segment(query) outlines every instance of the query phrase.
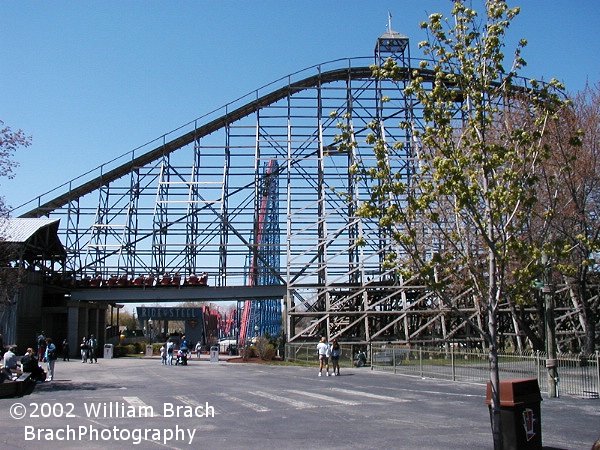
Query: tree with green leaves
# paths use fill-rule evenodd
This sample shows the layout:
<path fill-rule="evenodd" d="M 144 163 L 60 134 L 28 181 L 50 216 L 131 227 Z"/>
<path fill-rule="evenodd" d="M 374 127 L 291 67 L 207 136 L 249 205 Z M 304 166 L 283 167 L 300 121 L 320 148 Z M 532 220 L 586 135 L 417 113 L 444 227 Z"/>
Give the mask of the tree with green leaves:
<path fill-rule="evenodd" d="M 562 113 L 558 122 L 552 124 L 547 139 L 554 150 L 543 168 L 541 188 L 538 195 L 541 204 L 552 206 L 539 210 L 538 216 L 547 217 L 553 241 L 547 253 L 553 256 L 553 265 L 556 281 L 566 287 L 570 301 L 577 313 L 579 325 L 583 333 L 582 343 L 571 342 L 572 346 L 563 350 L 581 351 L 585 355 L 592 355 L 596 348 L 596 325 L 599 319 L 599 305 L 594 306 L 594 301 L 597 297 L 600 271 L 597 260 L 600 253 L 600 147 L 600 85 L 589 86 L 573 97 L 572 103 Z"/>
<path fill-rule="evenodd" d="M 371 124 L 374 133 L 366 140 L 373 146 L 376 163 L 373 167 L 354 168 L 366 180 L 371 180 L 370 195 L 357 210 L 360 216 L 379 221 L 380 227 L 387 229 L 397 250 L 387 256 L 387 263 L 406 276 L 418 275 L 425 286 L 447 305 L 452 307 L 452 296 L 459 292 L 468 292 L 487 314 L 487 324 L 475 323 L 464 317 L 483 337 L 489 352 L 490 379 L 492 390 L 492 428 L 495 448 L 502 448 L 499 394 L 498 351 L 498 307 L 504 302 L 530 287 L 532 273 L 539 269 L 543 243 L 526 240 L 524 236 L 532 209 L 536 203 L 536 186 L 541 164 L 548 158 L 550 150 L 543 140 L 544 133 L 564 103 L 559 83 L 519 82 L 518 73 L 525 63 L 521 55 L 526 40 L 520 40 L 509 66 L 503 52 L 506 31 L 520 8 L 509 8 L 505 1 L 489 0 L 485 4 L 485 16 L 481 17 L 463 1 L 453 1 L 452 22 L 435 13 L 422 26 L 429 38 L 420 44 L 427 58 L 413 71 L 405 94 L 423 114 L 400 123 L 412 136 L 413 169 L 409 177 L 395 172 L 390 162 L 395 151 L 406 143 L 388 143 L 378 132 L 378 123 Z M 374 75 L 381 79 L 395 80 L 403 76 L 393 60 L 388 60 L 380 67 L 373 67 Z M 339 138 L 343 145 L 355 145 L 344 141 L 345 129 Z"/>

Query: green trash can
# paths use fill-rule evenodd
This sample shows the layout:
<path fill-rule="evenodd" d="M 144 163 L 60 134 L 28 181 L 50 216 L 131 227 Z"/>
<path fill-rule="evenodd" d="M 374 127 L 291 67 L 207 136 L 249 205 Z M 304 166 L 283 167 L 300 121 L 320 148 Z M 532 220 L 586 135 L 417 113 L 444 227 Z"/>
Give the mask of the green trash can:
<path fill-rule="evenodd" d="M 542 399 L 537 379 L 508 379 L 500 381 L 499 391 L 500 397 L 500 407 L 502 427 L 503 450 L 542 450 L 542 439 L 540 403 Z M 488 405 L 491 419 L 492 415 L 491 403 L 492 395 L 491 382 L 487 382 L 486 403 Z"/>

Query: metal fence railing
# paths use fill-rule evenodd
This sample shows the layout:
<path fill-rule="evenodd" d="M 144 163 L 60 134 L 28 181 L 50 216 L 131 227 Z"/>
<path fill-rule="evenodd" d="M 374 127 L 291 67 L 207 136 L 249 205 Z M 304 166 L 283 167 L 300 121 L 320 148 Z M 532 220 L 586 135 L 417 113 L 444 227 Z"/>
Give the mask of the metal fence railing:
<path fill-rule="evenodd" d="M 484 384 L 490 379 L 489 358 L 487 353 L 480 350 L 472 350 L 458 349 L 453 346 L 446 348 L 410 348 L 385 344 L 360 345 L 356 344 L 341 344 L 342 354 L 340 358 L 340 367 L 351 367 L 358 351 L 365 351 L 367 358 L 367 365 L 373 370 L 423 377 Z M 557 386 L 558 395 L 566 395 L 584 398 L 600 398 L 600 351 L 588 357 L 579 355 L 559 354 L 557 358 L 558 381 Z M 498 359 L 500 379 L 525 378 L 537 378 L 541 393 L 548 394 L 548 372 L 546 368 L 546 354 L 541 352 L 529 353 L 498 353 Z M 288 343 L 285 347 L 285 360 L 303 364 L 317 364 L 316 341 L 303 343 Z"/>
<path fill-rule="evenodd" d="M 371 366 L 373 370 L 388 371 L 401 374 L 458 381 L 464 381 L 484 384 L 489 380 L 490 375 L 487 352 L 457 349 L 452 346 L 446 349 L 416 348 L 406 348 L 374 343 L 371 347 Z M 600 352 L 588 357 L 578 355 L 558 354 L 557 361 L 558 382 L 557 384 L 558 394 L 587 398 L 600 398 Z M 498 353 L 498 362 L 500 379 L 521 378 L 537 378 L 541 393 L 548 393 L 548 372 L 546 368 L 546 354 L 541 352 L 531 353 Z"/>

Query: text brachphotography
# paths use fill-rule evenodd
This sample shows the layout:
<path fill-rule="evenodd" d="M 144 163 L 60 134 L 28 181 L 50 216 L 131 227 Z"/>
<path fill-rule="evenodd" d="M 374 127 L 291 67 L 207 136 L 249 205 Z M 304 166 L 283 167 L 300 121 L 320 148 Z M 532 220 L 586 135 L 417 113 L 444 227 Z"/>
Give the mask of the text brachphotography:
<path fill-rule="evenodd" d="M 181 427 L 177 425 L 173 428 L 137 428 L 129 429 L 116 426 L 103 428 L 92 425 L 73 426 L 67 425 L 68 426 L 57 428 L 48 428 L 29 426 L 24 426 L 24 441 L 44 441 L 48 442 L 77 441 L 87 441 L 91 442 L 112 441 L 130 444 L 137 445 L 144 441 L 160 442 L 165 445 L 175 442 L 182 442 L 191 445 L 193 441 L 196 431 L 194 428 L 190 429 Z"/>

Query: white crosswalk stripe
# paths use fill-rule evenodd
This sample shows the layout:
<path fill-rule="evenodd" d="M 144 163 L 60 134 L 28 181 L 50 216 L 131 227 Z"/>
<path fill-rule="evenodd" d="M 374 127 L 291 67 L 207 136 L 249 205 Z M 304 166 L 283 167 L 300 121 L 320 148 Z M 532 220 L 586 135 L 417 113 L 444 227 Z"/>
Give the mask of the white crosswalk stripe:
<path fill-rule="evenodd" d="M 200 403 L 200 402 L 194 399 L 189 396 L 181 395 L 172 397 L 176 400 L 184 404 L 193 408 L 199 407 L 204 408 L 207 406 L 207 403 L 205 402 Z M 213 408 L 215 416 L 223 413 L 217 405 L 210 405 Z"/>
<path fill-rule="evenodd" d="M 394 398 L 396 397 L 392 397 L 381 395 L 375 394 L 368 392 L 358 391 L 340 388 L 329 388 L 333 391 L 351 395 L 356 396 L 369 398 L 391 402 L 406 402 L 409 400 Z"/>
<path fill-rule="evenodd" d="M 204 404 L 201 405 L 199 402 L 187 396 L 174 396 L 174 398 L 184 404 L 195 407 L 198 406 L 204 406 Z"/>
<path fill-rule="evenodd" d="M 269 393 L 261 391 L 251 391 L 248 393 L 258 396 L 269 399 L 274 401 L 279 402 L 285 403 L 298 409 L 313 408 L 317 406 L 315 405 L 297 400 L 292 399 Z"/>
<path fill-rule="evenodd" d="M 270 409 L 261 405 L 236 397 L 225 394 L 217 394 L 227 400 L 253 410 L 257 412 L 266 412 L 270 411 Z"/>
<path fill-rule="evenodd" d="M 156 412 L 156 409 L 151 406 L 148 405 L 138 397 L 132 396 L 134 397 L 129 397 L 123 396 L 123 400 L 138 410 L 143 411 L 152 409 L 153 413 L 153 417 L 162 417 L 162 415 Z"/>
<path fill-rule="evenodd" d="M 407 402 L 408 400 L 367 392 L 334 387 L 323 390 L 327 393 L 304 391 L 291 389 L 285 390 L 280 393 L 275 393 L 264 391 L 251 391 L 247 393 L 256 397 L 288 405 L 296 409 L 302 409 L 322 407 L 324 404 L 331 403 L 349 406 L 356 406 L 362 404 L 361 400 L 369 399 L 387 402 Z M 262 413 L 272 411 L 272 406 L 256 403 L 246 399 L 224 393 L 219 393 L 216 395 L 225 401 L 253 411 Z M 193 407 L 205 406 L 193 397 L 184 395 L 177 395 L 173 397 L 174 403 L 179 403 Z M 122 397 L 127 404 L 141 410 L 152 408 L 138 397 Z M 316 402 L 309 402 L 288 396 L 313 398 Z M 163 409 L 153 408 L 154 417 L 163 417 L 159 412 Z M 224 411 L 217 411 L 217 414 L 221 413 Z"/>
<path fill-rule="evenodd" d="M 337 403 L 352 406 L 358 405 L 361 403 L 356 401 L 345 400 L 335 397 L 311 392 L 292 390 L 287 390 L 289 392 L 310 397 L 325 401 Z"/>

